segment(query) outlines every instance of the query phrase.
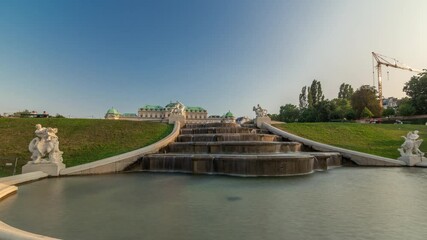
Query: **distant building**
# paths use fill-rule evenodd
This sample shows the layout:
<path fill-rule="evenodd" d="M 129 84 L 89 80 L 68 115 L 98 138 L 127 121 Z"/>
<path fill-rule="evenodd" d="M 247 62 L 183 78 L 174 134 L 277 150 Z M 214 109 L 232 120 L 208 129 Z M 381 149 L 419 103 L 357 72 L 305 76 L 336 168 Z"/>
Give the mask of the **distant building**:
<path fill-rule="evenodd" d="M 248 117 L 244 116 L 245 117 L 240 117 L 236 119 L 236 123 L 240 124 L 244 124 L 252 120 Z"/>
<path fill-rule="evenodd" d="M 39 113 L 35 111 L 30 111 L 32 112 L 27 113 L 29 112 L 24 112 L 20 113 L 20 117 L 23 118 L 48 118 L 51 116 L 45 111 L 42 112 L 44 113 Z"/>
<path fill-rule="evenodd" d="M 145 105 L 145 106 L 139 109 L 138 112 L 138 117 L 142 119 L 153 120 L 159 120 L 163 119 L 168 116 L 167 112 L 166 111 L 166 107 L 163 107 L 159 105 Z"/>
<path fill-rule="evenodd" d="M 179 105 L 184 106 L 184 115 L 186 119 L 186 122 L 196 123 L 199 122 L 204 122 L 208 117 L 207 110 L 201 107 L 195 107 L 187 106 L 177 101 L 175 102 L 171 102 L 164 107 L 157 105 L 146 105 L 138 110 L 138 117 L 143 120 L 148 120 L 167 121 L 173 109 Z"/>
<path fill-rule="evenodd" d="M 237 121 L 235 121 L 236 119 L 233 114 L 229 111 L 223 115 L 222 118 L 221 122 L 228 123 L 234 123 Z"/>
<path fill-rule="evenodd" d="M 110 108 L 107 112 L 105 116 L 105 119 L 120 119 L 121 115 L 116 109 L 112 107 L 113 108 Z"/>
<path fill-rule="evenodd" d="M 382 100 L 383 107 L 384 109 L 391 108 L 397 108 L 398 104 L 397 105 L 398 99 L 393 97 L 390 97 Z"/>
<path fill-rule="evenodd" d="M 123 113 L 122 115 L 121 113 L 121 118 L 138 118 L 138 115 L 134 113 Z"/>
<path fill-rule="evenodd" d="M 220 122 L 224 120 L 224 117 L 228 121 L 235 121 L 235 119 L 231 112 L 226 113 L 222 116 L 212 116 L 208 117 L 208 113 L 206 109 L 196 106 L 186 106 L 178 101 L 174 102 L 171 102 L 164 107 L 160 105 L 146 105 L 138 109 L 137 114 L 131 113 L 127 113 L 121 114 L 114 108 L 110 108 L 105 115 L 105 119 L 121 119 L 147 121 L 153 121 L 168 122 L 170 116 L 172 112 L 172 110 L 180 106 L 183 107 L 183 114 L 185 117 L 187 123 L 201 123 L 216 122 Z"/>

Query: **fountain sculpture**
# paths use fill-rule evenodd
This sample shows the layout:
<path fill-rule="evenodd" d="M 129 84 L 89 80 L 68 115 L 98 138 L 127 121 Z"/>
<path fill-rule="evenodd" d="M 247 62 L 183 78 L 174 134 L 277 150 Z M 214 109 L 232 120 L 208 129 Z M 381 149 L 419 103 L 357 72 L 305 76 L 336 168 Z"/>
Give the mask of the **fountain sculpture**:
<path fill-rule="evenodd" d="M 184 116 L 185 111 L 185 107 L 182 103 L 178 102 L 170 111 L 169 122 L 169 124 L 172 124 L 177 121 L 181 123 L 181 125 L 184 125 L 185 123 L 185 114 Z"/>
<path fill-rule="evenodd" d="M 253 110 L 254 112 L 255 110 L 256 116 L 255 123 L 258 128 L 261 128 L 263 123 L 271 124 L 271 120 L 267 113 L 267 110 L 262 108 L 258 103 L 256 107 L 254 105 Z"/>
<path fill-rule="evenodd" d="M 59 176 L 59 171 L 66 167 L 62 162 L 63 160 L 62 156 L 63 152 L 59 150 L 59 141 L 57 135 L 58 129 L 49 127 L 48 128 L 44 127 L 40 124 L 36 124 L 36 128 L 35 133 L 36 137 L 31 141 L 28 147 L 29 151 L 32 153 L 31 160 L 23 167 L 22 172 L 24 173 L 36 171 L 42 171 L 52 176 Z"/>
<path fill-rule="evenodd" d="M 427 159 L 425 158 L 424 157 L 424 153 L 419 150 L 420 145 L 423 141 L 422 139 L 418 139 L 419 135 L 417 134 L 420 132 L 416 130 L 412 132 L 407 132 L 409 133 L 405 136 L 401 136 L 405 139 L 405 141 L 398 150 L 402 156 L 397 159 L 403 161 L 407 163 L 408 166 L 413 166 L 418 164 Z"/>

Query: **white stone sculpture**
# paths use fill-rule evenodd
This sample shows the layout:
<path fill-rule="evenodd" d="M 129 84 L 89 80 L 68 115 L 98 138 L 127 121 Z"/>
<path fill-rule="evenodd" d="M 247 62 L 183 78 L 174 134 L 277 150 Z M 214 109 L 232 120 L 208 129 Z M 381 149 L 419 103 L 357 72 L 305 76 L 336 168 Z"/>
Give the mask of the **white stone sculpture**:
<path fill-rule="evenodd" d="M 267 110 L 262 108 L 261 108 L 259 104 L 258 103 L 256 108 L 254 105 L 253 110 L 254 112 L 255 110 L 256 116 L 257 117 L 267 117 Z"/>
<path fill-rule="evenodd" d="M 173 124 L 178 121 L 179 123 L 180 121 L 181 125 L 182 127 L 184 125 L 186 121 L 185 110 L 185 106 L 181 103 L 177 101 L 177 102 L 173 108 L 171 109 L 171 113 L 169 117 L 169 124 Z"/>
<path fill-rule="evenodd" d="M 178 115 L 184 115 L 185 111 L 185 107 L 182 103 L 178 102 L 177 103 L 171 110 L 171 114 Z"/>
<path fill-rule="evenodd" d="M 412 132 L 408 132 L 407 136 L 402 136 L 405 140 L 405 141 L 398 150 L 402 156 L 398 159 L 404 161 L 410 166 L 412 166 L 425 160 L 424 155 L 424 153 L 420 151 L 419 147 L 423 141 L 422 139 L 418 139 L 419 135 L 418 136 L 419 131 L 416 130 Z"/>
<path fill-rule="evenodd" d="M 59 150 L 59 143 L 58 138 L 55 134 L 58 132 L 57 128 L 49 128 L 51 127 L 46 128 L 41 126 L 41 124 L 37 124 L 35 133 L 37 137 L 32 140 L 29 145 L 29 150 L 32 154 L 31 159 L 33 160 L 28 163 L 36 164 L 41 163 L 62 163 L 63 160 L 62 155 L 64 153 Z"/>
<path fill-rule="evenodd" d="M 258 128 L 262 128 L 263 124 L 263 123 L 270 124 L 271 124 L 271 120 L 269 116 L 268 118 L 267 111 L 267 110 L 262 108 L 258 103 L 256 108 L 254 105 L 253 110 L 256 114 L 256 118 L 254 122 Z"/>
<path fill-rule="evenodd" d="M 402 136 L 405 140 L 405 141 L 398 150 L 400 152 L 401 156 L 411 156 L 415 155 L 424 156 L 424 153 L 419 150 L 419 147 L 423 141 L 424 140 L 420 139 L 418 140 L 419 137 L 418 132 L 420 132 L 416 130 L 412 132 L 408 132 L 407 136 Z"/>

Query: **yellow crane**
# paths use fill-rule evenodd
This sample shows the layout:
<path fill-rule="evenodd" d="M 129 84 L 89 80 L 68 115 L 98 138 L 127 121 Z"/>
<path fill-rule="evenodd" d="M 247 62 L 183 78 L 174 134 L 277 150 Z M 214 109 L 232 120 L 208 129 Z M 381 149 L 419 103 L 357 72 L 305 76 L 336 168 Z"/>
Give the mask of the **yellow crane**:
<path fill-rule="evenodd" d="M 380 109 L 382 109 L 382 97 L 383 99 L 382 90 L 382 73 L 381 69 L 382 65 L 383 65 L 387 67 L 391 67 L 410 71 L 418 73 L 422 73 L 423 71 L 421 70 L 412 68 L 400 62 L 394 58 L 389 57 L 373 52 L 372 53 L 373 59 L 375 59 L 376 63 L 377 63 L 375 67 L 377 69 L 378 87 L 378 92 Z"/>

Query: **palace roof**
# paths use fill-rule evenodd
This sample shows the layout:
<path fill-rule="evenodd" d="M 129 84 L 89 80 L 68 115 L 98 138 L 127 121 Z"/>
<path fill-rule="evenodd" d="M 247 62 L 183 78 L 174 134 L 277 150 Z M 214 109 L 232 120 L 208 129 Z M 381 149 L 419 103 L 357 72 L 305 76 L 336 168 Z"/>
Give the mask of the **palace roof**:
<path fill-rule="evenodd" d="M 197 107 L 197 106 L 195 107 L 186 107 L 186 111 L 189 112 L 205 112 L 207 111 L 203 108 L 201 107 Z"/>
<path fill-rule="evenodd" d="M 163 107 L 159 105 L 146 105 L 140 109 L 149 110 L 164 110 L 164 107 Z"/>

